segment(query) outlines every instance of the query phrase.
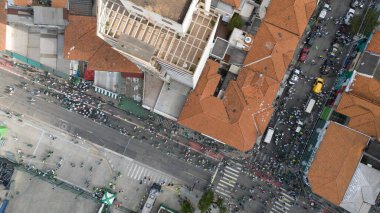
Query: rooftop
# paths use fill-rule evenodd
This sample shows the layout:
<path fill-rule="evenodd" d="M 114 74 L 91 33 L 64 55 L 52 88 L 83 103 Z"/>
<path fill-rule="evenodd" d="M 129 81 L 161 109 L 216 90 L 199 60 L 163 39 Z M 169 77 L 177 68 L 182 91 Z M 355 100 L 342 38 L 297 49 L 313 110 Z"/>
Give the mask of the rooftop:
<path fill-rule="evenodd" d="M 215 15 L 210 16 L 206 15 L 204 10 L 199 9 L 194 12 L 192 21 L 186 35 L 181 37 L 171 29 L 153 24 L 147 19 L 136 14 L 131 13 L 122 5 L 113 0 L 107 0 L 100 2 L 103 4 L 100 19 L 100 32 L 105 35 L 117 40 L 117 48 L 147 61 L 150 61 L 153 56 L 158 60 L 167 62 L 179 69 L 190 73 L 194 72 L 202 55 L 217 19 Z"/>
<path fill-rule="evenodd" d="M 221 0 L 224 2 L 234 7 L 235 8 L 239 8 L 240 6 L 241 1 L 239 0 Z"/>
<path fill-rule="evenodd" d="M 265 19 L 266 22 L 285 30 L 295 34 L 301 36 L 316 6 L 316 0 L 282 0 L 281 3 L 272 0 L 266 12 Z"/>
<path fill-rule="evenodd" d="M 58 8 L 67 8 L 67 0 L 51 0 L 51 7 Z M 34 5 L 33 0 L 13 0 L 13 4 L 17 6 L 23 6 Z"/>
<path fill-rule="evenodd" d="M 7 16 L 7 12 L 5 7 L 6 3 L 6 0 L 0 0 L 0 50 L 5 50 L 6 38 L 6 28 Z"/>
<path fill-rule="evenodd" d="M 375 203 L 380 191 L 380 171 L 370 167 L 364 164 L 360 163 L 357 168 L 347 190 L 343 200 L 340 205 L 349 212 L 369 212 L 371 205 L 375 205 Z"/>
<path fill-rule="evenodd" d="M 313 192 L 326 199 L 336 205 L 339 205 L 342 201 L 348 187 L 359 163 L 363 152 L 369 140 L 368 136 L 336 123 L 332 122 L 328 126 L 326 132 L 314 159 L 307 176 Z"/>
<path fill-rule="evenodd" d="M 177 22 L 181 23 L 187 12 L 187 10 L 192 1 L 193 0 L 148 0 L 150 1 L 144 0 L 128 0 L 141 7 L 142 7 L 147 10 L 154 12 Z"/>
<path fill-rule="evenodd" d="M 351 88 L 352 90 L 348 93 L 344 93 L 337 108 L 337 112 L 341 113 L 351 118 L 350 119 L 348 126 L 359 131 L 376 138 L 380 138 L 380 98 L 379 94 L 380 88 L 380 82 L 374 79 L 369 78 L 358 75 L 356 75 L 355 80 Z"/>
<path fill-rule="evenodd" d="M 376 80 L 377 79 L 370 78 L 360 75 L 356 75 L 354 80 L 350 88 L 350 93 L 367 100 L 380 106 L 380 81 Z"/>
<path fill-rule="evenodd" d="M 376 31 L 373 35 L 373 36 L 367 48 L 367 51 L 378 54 L 380 54 L 380 31 Z"/>
<path fill-rule="evenodd" d="M 221 77 L 217 72 L 219 65 L 215 62 L 209 60 L 195 90 L 191 92 L 180 116 L 179 123 L 223 142 L 242 151 L 246 151 L 252 148 L 256 142 L 257 138 L 263 134 L 265 130 L 273 112 L 272 102 L 273 102 L 283 77 L 287 68 L 290 63 L 299 40 L 298 34 L 296 34 L 267 22 L 265 18 L 253 40 L 253 42 L 244 62 L 244 67 L 240 71 L 236 81 L 230 81 L 226 89 L 223 100 L 213 96 Z M 269 7 L 282 7 L 289 8 L 289 1 L 285 1 L 284 6 L 281 0 L 272 0 Z M 299 23 L 296 16 L 290 18 L 289 23 Z M 301 22 L 299 28 L 305 29 L 307 22 Z M 304 0 L 305 8 L 309 5 L 311 1 Z M 312 1 L 315 7 L 317 1 Z M 299 8 L 300 1 L 296 1 Z"/>
<path fill-rule="evenodd" d="M 356 69 L 359 72 L 366 75 L 371 76 L 372 76 L 377 79 L 380 80 L 380 56 L 367 51 L 365 51 L 359 63 L 357 64 Z"/>
<path fill-rule="evenodd" d="M 96 17 L 84 16 L 79 16 L 69 15 L 69 23 L 65 30 L 64 54 L 66 59 L 88 61 L 88 69 L 102 71 L 112 71 L 125 72 L 140 73 L 139 68 L 127 59 L 96 35 L 96 30 L 97 26 Z"/>
<path fill-rule="evenodd" d="M 217 72 L 219 67 L 218 63 L 211 60 L 208 60 L 204 70 L 195 90 L 191 92 L 183 109 L 179 118 L 179 123 L 221 141 L 242 151 L 246 151 L 252 148 L 256 141 L 257 136 L 265 131 L 266 126 L 273 111 L 271 107 L 262 108 L 259 112 L 258 110 L 259 106 L 245 94 L 253 92 L 252 96 L 262 96 L 266 93 L 275 93 L 279 85 L 271 79 L 261 77 L 257 74 L 241 71 L 238 77 L 245 76 L 235 81 L 231 81 L 227 87 L 223 100 L 213 96 L 216 88 L 220 81 L 221 77 Z M 250 91 L 242 91 L 241 86 L 245 84 L 248 90 L 253 89 Z"/>

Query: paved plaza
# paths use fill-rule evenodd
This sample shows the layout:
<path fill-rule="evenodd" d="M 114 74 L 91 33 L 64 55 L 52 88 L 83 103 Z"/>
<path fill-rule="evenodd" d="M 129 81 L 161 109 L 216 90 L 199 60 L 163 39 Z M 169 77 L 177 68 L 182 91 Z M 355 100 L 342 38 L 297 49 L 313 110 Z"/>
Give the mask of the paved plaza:
<path fill-rule="evenodd" d="M 180 186 L 181 182 L 175 178 L 136 161 L 72 135 L 68 135 L 60 129 L 29 119 L 28 116 L 18 116 L 1 113 L 0 118 L 7 126 L 9 130 L 7 140 L 2 145 L 0 155 L 11 160 L 28 165 L 43 171 L 52 170 L 56 170 L 57 178 L 90 192 L 96 187 L 100 187 L 109 186 L 109 183 L 115 183 L 116 187 L 114 189 L 117 193 L 118 202 L 123 206 L 132 210 L 138 210 L 140 199 L 146 194 L 149 187 L 154 183 L 166 184 L 172 183 Z"/>

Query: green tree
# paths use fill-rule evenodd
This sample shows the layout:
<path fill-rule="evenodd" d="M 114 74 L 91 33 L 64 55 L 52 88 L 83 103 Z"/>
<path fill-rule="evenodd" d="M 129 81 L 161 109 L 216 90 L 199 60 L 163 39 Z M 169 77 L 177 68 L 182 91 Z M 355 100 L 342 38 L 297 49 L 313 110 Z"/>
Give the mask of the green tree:
<path fill-rule="evenodd" d="M 235 28 L 241 28 L 244 24 L 244 22 L 240 15 L 236 13 L 234 13 L 234 14 L 230 20 L 227 26 L 227 27 L 229 30 L 233 30 Z"/>
<path fill-rule="evenodd" d="M 219 212 L 222 213 L 227 213 L 227 209 L 224 205 L 224 203 L 223 199 L 220 198 L 219 197 L 215 203 L 218 207 L 219 208 Z"/>
<path fill-rule="evenodd" d="M 180 213 L 193 213 L 194 211 L 194 209 L 192 205 L 188 199 L 184 199 L 180 204 Z"/>
<path fill-rule="evenodd" d="M 375 9 L 371 8 L 367 10 L 367 12 L 362 15 L 359 16 L 359 15 L 354 16 L 351 21 L 350 29 L 353 35 L 354 34 L 361 33 L 361 34 L 366 35 L 370 34 L 373 30 L 378 24 L 378 20 L 379 14 Z"/>
<path fill-rule="evenodd" d="M 205 212 L 210 206 L 213 202 L 214 198 L 214 193 L 210 189 L 206 191 L 202 196 L 198 203 L 198 208 L 202 211 L 200 212 Z"/>

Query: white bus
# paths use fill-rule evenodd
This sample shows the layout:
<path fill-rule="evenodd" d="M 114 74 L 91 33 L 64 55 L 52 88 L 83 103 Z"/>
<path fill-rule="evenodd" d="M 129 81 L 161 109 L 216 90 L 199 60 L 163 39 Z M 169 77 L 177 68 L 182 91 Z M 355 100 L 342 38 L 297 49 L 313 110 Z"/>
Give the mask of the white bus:
<path fill-rule="evenodd" d="M 271 141 L 274 133 L 274 129 L 270 127 L 269 127 L 267 131 L 266 135 L 264 139 L 264 142 L 269 144 Z"/>
<path fill-rule="evenodd" d="M 316 102 L 315 99 L 311 99 L 313 98 L 309 99 L 306 107 L 305 112 L 310 113 L 311 113 L 312 110 Z"/>

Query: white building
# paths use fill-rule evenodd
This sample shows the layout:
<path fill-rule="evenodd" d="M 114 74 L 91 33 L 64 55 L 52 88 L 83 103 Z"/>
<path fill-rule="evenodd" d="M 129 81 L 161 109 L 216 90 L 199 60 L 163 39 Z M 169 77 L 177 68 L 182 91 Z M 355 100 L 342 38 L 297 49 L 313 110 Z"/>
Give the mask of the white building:
<path fill-rule="evenodd" d="M 178 103 L 170 97 L 165 97 L 163 101 L 161 93 L 174 94 L 183 94 L 188 92 L 191 88 L 195 88 L 210 52 L 220 16 L 210 9 L 211 0 L 207 0 L 205 4 L 197 0 L 153 0 L 149 1 L 139 0 L 99 0 L 98 5 L 97 34 L 119 52 L 141 68 L 145 72 L 149 73 L 164 83 L 157 88 L 150 87 L 150 91 L 144 90 L 144 94 L 160 91 L 152 100 L 143 102 L 143 106 L 159 113 L 155 107 L 165 104 L 169 107 L 183 105 L 185 99 L 180 98 L 181 103 Z M 175 120 L 180 111 L 176 112 L 161 112 L 161 114 Z M 180 85 L 171 88 L 170 84 Z M 172 91 L 178 89 L 182 91 Z M 162 103 L 157 103 L 157 101 L 162 101 Z M 153 104 L 144 104 L 149 102 Z"/>

